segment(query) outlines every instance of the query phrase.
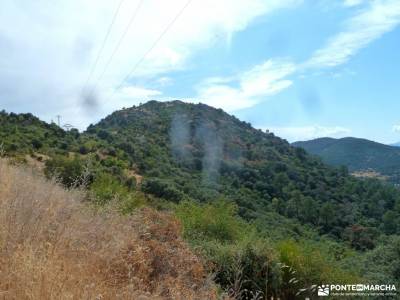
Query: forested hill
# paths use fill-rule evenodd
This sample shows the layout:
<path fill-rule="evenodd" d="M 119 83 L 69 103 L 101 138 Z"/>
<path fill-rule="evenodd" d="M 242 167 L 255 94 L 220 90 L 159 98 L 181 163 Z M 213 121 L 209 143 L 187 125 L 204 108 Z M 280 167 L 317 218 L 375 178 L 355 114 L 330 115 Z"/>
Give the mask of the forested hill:
<path fill-rule="evenodd" d="M 180 101 L 166 102 L 151 101 L 143 105 L 117 111 L 94 125 L 89 126 L 85 133 L 79 134 L 76 130 L 66 132 L 54 125 L 48 125 L 29 114 L 21 115 L 0 113 L 1 136 L 3 147 L 7 153 L 43 153 L 53 158 L 46 162 L 46 174 L 66 174 L 63 178 L 63 184 L 72 184 L 82 170 L 85 159 L 94 155 L 92 181 L 105 172 L 130 188 L 139 180 L 141 191 L 174 202 L 189 199 L 202 202 L 222 198 L 237 202 L 241 216 L 248 220 L 265 218 L 266 213 L 272 212 L 313 226 L 323 233 L 327 233 L 342 239 L 358 239 L 352 232 L 355 225 L 362 227 L 357 233 L 362 239 L 353 241 L 357 248 L 372 247 L 377 228 L 391 234 L 400 231 L 398 223 L 400 196 L 398 190 L 374 180 L 360 180 L 348 175 L 346 169 L 329 167 L 302 149 L 291 145 L 270 133 L 263 132 L 218 109 L 201 104 L 188 104 Z M 385 219 L 388 226 L 381 225 Z"/>
<path fill-rule="evenodd" d="M 364 139 L 354 138 L 349 137 L 340 139 L 327 138 L 323 138 L 302 142 L 293 143 L 294 146 L 303 148 L 310 153 L 320 156 L 326 163 L 338 166 L 343 165 L 348 167 L 350 171 L 360 171 L 373 170 L 383 175 L 387 175 L 392 182 L 400 183 L 400 148 L 382 144 Z"/>
<path fill-rule="evenodd" d="M 71 185 L 83 168 L 84 160 L 95 155 L 93 180 L 101 174 L 106 173 L 130 188 L 139 178 L 142 191 L 173 202 L 189 199 L 202 202 L 223 198 L 238 203 L 240 215 L 248 220 L 265 218 L 266 213 L 271 212 L 311 225 L 323 233 L 328 233 L 339 238 L 354 239 L 353 226 L 358 225 L 364 228 L 356 234 L 362 236 L 361 241 L 354 241 L 355 246 L 360 248 L 371 247 L 378 228 L 389 233 L 399 232 L 400 228 L 394 222 L 399 215 L 400 195 L 396 189 L 374 180 L 360 180 L 348 175 L 346 169 L 329 167 L 301 148 L 293 147 L 284 140 L 269 133 L 254 129 L 250 124 L 243 122 L 219 109 L 200 104 L 188 104 L 180 101 L 166 102 L 151 101 L 143 105 L 117 111 L 94 125 L 89 126 L 85 133 L 80 134 L 75 130 L 66 132 L 55 125 L 48 125 L 29 114 L 21 115 L 0 113 L 0 122 L 3 147 L 8 153 L 43 153 L 53 158 L 46 162 L 46 170 L 49 175 L 66 172 L 62 182 Z M 391 212 L 386 227 L 381 225 L 387 212 Z M 73 156 L 72 166 L 67 165 Z"/>
<path fill-rule="evenodd" d="M 115 112 L 94 126 L 89 127 L 86 134 L 96 136 L 124 152 L 133 169 L 145 177 L 142 189 L 147 192 L 172 201 L 177 201 L 187 198 L 204 201 L 222 197 L 235 201 L 239 206 L 241 216 L 247 219 L 262 218 L 267 211 L 273 210 L 286 217 L 293 218 L 316 227 L 323 233 L 329 233 L 339 237 L 354 236 L 351 231 L 354 225 L 360 225 L 363 229 L 358 234 L 363 235 L 360 247 L 370 247 L 375 234 L 371 227 L 379 227 L 386 212 L 399 208 L 400 195 L 396 189 L 372 180 L 368 181 L 356 179 L 348 175 L 345 168 L 336 169 L 323 164 L 320 160 L 309 155 L 303 149 L 294 147 L 271 133 L 262 132 L 220 110 L 201 104 L 187 104 L 179 101 L 160 103 L 153 100 L 143 105 Z"/>
<path fill-rule="evenodd" d="M 63 129 L 54 124 L 49 124 L 41 120 L 29 113 L 23 114 L 7 113 L 4 111 L 0 111 L 0 143 L 4 151 L 11 154 L 20 153 L 29 153 L 37 150 L 46 151 L 67 149 L 74 141 L 79 134 L 76 130 L 69 132 L 64 131 Z"/>

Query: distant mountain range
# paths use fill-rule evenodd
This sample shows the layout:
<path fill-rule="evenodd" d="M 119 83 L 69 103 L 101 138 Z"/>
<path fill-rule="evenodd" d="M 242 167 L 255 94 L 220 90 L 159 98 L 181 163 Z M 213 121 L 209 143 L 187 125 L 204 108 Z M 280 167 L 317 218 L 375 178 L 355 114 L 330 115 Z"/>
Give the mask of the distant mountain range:
<path fill-rule="evenodd" d="M 310 153 L 321 157 L 324 162 L 333 165 L 338 166 L 342 165 L 347 166 L 350 171 L 359 175 L 364 173 L 367 177 L 375 174 L 378 177 L 386 177 L 392 182 L 400 183 L 400 142 L 397 146 L 391 145 L 387 145 L 360 138 L 347 137 L 342 139 L 326 138 L 320 138 L 308 141 L 298 142 L 293 143 L 293 146 L 300 147 Z"/>
<path fill-rule="evenodd" d="M 396 142 L 398 143 L 389 144 L 392 146 L 396 147 L 400 147 L 400 142 Z"/>

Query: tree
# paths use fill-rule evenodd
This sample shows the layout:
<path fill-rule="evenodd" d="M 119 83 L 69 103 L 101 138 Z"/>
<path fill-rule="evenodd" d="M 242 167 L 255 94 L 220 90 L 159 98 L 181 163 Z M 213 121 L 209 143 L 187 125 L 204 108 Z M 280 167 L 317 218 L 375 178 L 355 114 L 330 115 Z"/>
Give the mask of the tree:
<path fill-rule="evenodd" d="M 318 203 L 312 198 L 308 196 L 303 198 L 302 198 L 301 202 L 300 211 L 300 218 L 303 222 L 315 224 L 318 223 L 318 219 L 319 209 Z"/>
<path fill-rule="evenodd" d="M 383 228 L 386 234 L 394 234 L 398 231 L 400 215 L 397 213 L 393 211 L 387 211 L 383 216 L 382 221 L 383 219 Z"/>
<path fill-rule="evenodd" d="M 290 198 L 287 204 L 287 208 L 286 212 L 289 217 L 294 217 L 299 218 L 300 214 L 300 207 L 303 200 L 303 196 L 300 191 L 296 190 L 291 193 Z"/>
<path fill-rule="evenodd" d="M 50 178 L 53 177 L 61 179 L 61 183 L 68 187 L 81 183 L 83 171 L 83 165 L 82 161 L 75 157 L 71 159 L 61 156 L 55 156 L 53 159 L 46 161 L 45 168 L 45 172 L 46 176 Z"/>
<path fill-rule="evenodd" d="M 280 214 L 284 214 L 286 209 L 285 203 L 281 200 L 275 197 L 274 197 L 271 202 L 271 206 L 274 211 Z"/>
<path fill-rule="evenodd" d="M 179 202 L 183 197 L 182 193 L 178 190 L 169 182 L 164 181 L 160 179 L 148 179 L 150 180 L 145 180 L 142 185 L 142 189 L 143 191 L 161 198 L 164 198 L 171 201 L 175 202 Z"/>
<path fill-rule="evenodd" d="M 334 222 L 334 220 L 336 213 L 334 205 L 330 202 L 327 202 L 323 204 L 319 212 L 319 216 L 321 224 L 323 225 L 326 230 L 327 230 L 331 227 Z"/>
<path fill-rule="evenodd" d="M 37 139 L 33 139 L 32 141 L 32 145 L 34 149 L 38 150 L 39 149 L 43 146 L 42 142 Z"/>
<path fill-rule="evenodd" d="M 353 248 L 364 251 L 368 249 L 373 249 L 375 245 L 374 241 L 376 236 L 375 235 L 374 231 L 370 228 L 365 227 L 360 225 L 353 225 L 347 228 L 346 228 L 343 234 L 344 239 L 348 240 Z"/>

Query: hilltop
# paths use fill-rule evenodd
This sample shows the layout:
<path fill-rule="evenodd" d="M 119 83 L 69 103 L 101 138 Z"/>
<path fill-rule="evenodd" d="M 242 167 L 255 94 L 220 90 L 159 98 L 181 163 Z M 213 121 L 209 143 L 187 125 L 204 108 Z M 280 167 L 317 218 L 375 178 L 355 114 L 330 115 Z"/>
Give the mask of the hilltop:
<path fill-rule="evenodd" d="M 201 104 L 188 104 L 178 101 L 162 103 L 153 100 L 143 105 L 115 112 L 87 130 L 86 134 L 102 139 L 122 151 L 134 170 L 144 176 L 142 190 L 160 197 L 174 201 L 190 198 L 200 201 L 207 201 L 221 197 L 235 201 L 239 206 L 240 215 L 246 219 L 262 218 L 273 206 L 275 211 L 287 217 L 316 226 L 324 233 L 330 233 L 341 237 L 348 226 L 354 225 L 351 220 L 357 219 L 362 223 L 362 218 L 351 215 L 358 211 L 369 220 L 372 215 L 379 219 L 374 208 L 375 200 L 385 188 L 376 182 L 367 183 L 353 178 L 347 174 L 346 170 L 329 167 L 299 148 L 294 147 L 273 134 L 254 129 L 251 125 L 236 118 L 220 110 Z M 394 199 L 398 199 L 399 195 L 396 190 L 392 190 Z M 347 208 L 350 204 L 355 208 L 350 212 Z M 352 200 L 346 195 L 352 193 Z M 383 207 L 392 207 L 389 203 Z"/>
<path fill-rule="evenodd" d="M 302 142 L 293 143 L 294 146 L 303 148 L 310 153 L 320 156 L 326 163 L 337 166 L 343 165 L 349 168 L 350 172 L 373 171 L 382 175 L 387 176 L 390 181 L 400 183 L 400 149 L 397 147 L 386 145 L 364 139 L 354 138 L 349 137 L 340 139 L 327 138 L 323 138 Z"/>

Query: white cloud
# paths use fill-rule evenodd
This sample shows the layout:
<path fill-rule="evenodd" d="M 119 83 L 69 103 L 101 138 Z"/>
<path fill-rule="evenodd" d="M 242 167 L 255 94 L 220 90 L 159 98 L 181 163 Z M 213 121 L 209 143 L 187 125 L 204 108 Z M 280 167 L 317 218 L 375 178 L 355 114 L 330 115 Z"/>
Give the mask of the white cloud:
<path fill-rule="evenodd" d="M 398 133 L 400 133 L 400 125 L 395 125 L 392 127 L 392 131 Z"/>
<path fill-rule="evenodd" d="M 290 142 L 301 141 L 309 140 L 317 138 L 326 137 L 339 138 L 347 136 L 350 134 L 351 130 L 340 126 L 329 127 L 317 125 L 312 126 L 296 127 L 265 127 L 261 129 L 267 129 L 272 132 L 281 137 L 286 139 Z"/>
<path fill-rule="evenodd" d="M 351 7 L 360 5 L 366 1 L 364 0 L 344 0 L 343 2 L 344 6 Z"/>
<path fill-rule="evenodd" d="M 162 92 L 161 92 L 157 90 L 146 89 L 141 87 L 129 86 L 128 87 L 124 87 L 119 90 L 117 98 L 122 99 L 131 99 L 131 100 L 136 98 L 144 99 L 142 98 L 147 99 L 150 97 L 162 95 Z"/>
<path fill-rule="evenodd" d="M 253 106 L 256 102 L 252 98 L 244 96 L 241 90 L 227 85 L 211 85 L 207 86 L 204 86 L 199 89 L 199 93 L 198 98 L 200 102 L 210 105 L 217 108 L 221 108 L 227 111 L 233 111 L 247 107 Z"/>
<path fill-rule="evenodd" d="M 291 62 L 281 61 L 269 60 L 264 63 L 260 65 L 256 66 L 249 71 L 245 73 L 241 78 L 240 85 L 244 95 L 252 97 L 259 96 L 270 95 L 280 91 L 286 88 L 293 83 L 289 80 L 282 80 L 287 76 L 293 73 L 296 68 Z"/>
<path fill-rule="evenodd" d="M 48 120 L 55 114 L 63 114 L 69 123 L 76 122 L 79 117 L 73 108 L 81 104 L 79 98 L 90 68 L 95 59 L 118 2 L 106 0 L 85 0 L 51 1 L 46 0 L 26 1 L 2 0 L 0 14 L 0 106 L 15 111 L 30 111 Z M 190 58 L 197 52 L 213 46 L 222 40 L 229 40 L 232 35 L 244 29 L 256 18 L 281 8 L 297 5 L 301 0 L 200 0 L 193 0 L 171 29 L 137 69 L 130 84 L 138 88 L 135 78 L 142 82 L 156 82 L 170 71 L 175 71 L 186 67 Z M 97 90 L 99 104 L 107 100 L 111 92 L 153 44 L 172 19 L 185 4 L 187 0 L 171 0 L 169 1 L 145 1 L 137 17 L 104 77 L 99 83 Z M 98 77 L 130 19 L 139 0 L 124 1 L 121 10 L 93 78 Z M 116 106 L 121 106 L 123 100 L 116 98 L 112 100 Z M 92 119 L 99 118 L 93 113 Z"/>
<path fill-rule="evenodd" d="M 169 85 L 173 84 L 174 80 L 170 77 L 164 76 L 160 78 L 156 80 L 156 81 L 159 85 L 163 87 L 165 86 L 169 86 Z"/>
<path fill-rule="evenodd" d="M 285 78 L 295 72 L 296 66 L 289 62 L 282 60 L 269 60 L 254 67 L 241 75 L 235 77 L 219 78 L 210 78 L 201 84 L 198 90 L 198 97 L 201 102 L 229 111 L 233 111 L 253 106 L 267 97 L 276 94 L 292 85 L 292 81 Z"/>
<path fill-rule="evenodd" d="M 353 17 L 347 22 L 344 30 L 329 40 L 327 44 L 322 48 L 316 51 L 311 58 L 305 65 L 308 67 L 333 67 L 345 63 L 360 50 L 372 42 L 393 29 L 400 23 L 400 1 L 396 0 L 372 0 L 368 8 L 364 9 Z M 351 1 L 354 3 L 357 1 Z"/>
<path fill-rule="evenodd" d="M 320 69 L 326 67 L 334 67 L 345 63 L 361 49 L 395 27 L 400 23 L 400 0 L 373 0 L 368 7 L 360 11 L 346 22 L 345 30 L 330 39 L 326 46 L 316 51 L 307 62 L 297 64 L 280 60 L 270 60 L 251 69 L 241 76 L 224 78 L 218 77 L 210 78 L 200 85 L 198 97 L 204 102 L 210 105 L 232 111 L 253 106 L 267 97 L 280 92 L 292 85 L 293 81 L 287 77 L 298 71 L 306 72 L 308 68 Z M 348 6 L 355 6 L 361 4 L 365 1 L 357 0 L 348 0 L 343 3 Z M 336 78 L 345 74 L 350 75 L 355 73 L 348 71 L 335 71 L 331 76 Z"/>
<path fill-rule="evenodd" d="M 61 113 L 68 123 L 82 123 L 80 112 L 82 88 L 111 20 L 117 2 L 107 0 L 29 1 L 2 0 L 0 14 L 0 106 L 13 111 L 30 111 L 48 120 Z M 150 47 L 187 0 L 172 0 L 168 1 L 146 1 L 103 79 L 99 82 L 96 100 L 104 108 L 89 112 L 92 122 L 114 109 L 154 97 L 166 99 L 157 89 L 172 83 L 169 72 L 187 68 L 193 55 L 222 41 L 228 41 L 236 33 L 245 29 L 258 17 L 280 9 L 299 5 L 302 0 L 194 0 L 167 34 L 134 73 L 131 81 L 114 94 L 114 89 Z M 304 64 L 295 64 L 285 60 L 271 59 L 250 69 L 241 75 L 209 78 L 198 86 L 198 100 L 231 111 L 253 106 L 268 97 L 286 89 L 292 85 L 291 75 L 303 67 L 313 67 L 336 66 L 345 62 L 366 45 L 397 26 L 400 21 L 400 0 L 364 0 L 365 5 L 345 25 L 344 31 L 329 40 L 326 46 L 315 52 L 311 59 Z M 93 78 L 97 78 L 129 20 L 139 0 L 125 1 Z M 356 6 L 362 0 L 344 0 L 345 5 Z"/>

